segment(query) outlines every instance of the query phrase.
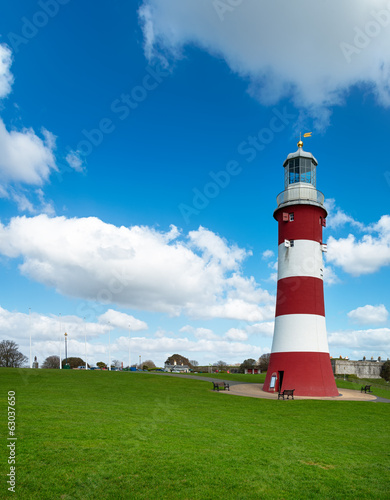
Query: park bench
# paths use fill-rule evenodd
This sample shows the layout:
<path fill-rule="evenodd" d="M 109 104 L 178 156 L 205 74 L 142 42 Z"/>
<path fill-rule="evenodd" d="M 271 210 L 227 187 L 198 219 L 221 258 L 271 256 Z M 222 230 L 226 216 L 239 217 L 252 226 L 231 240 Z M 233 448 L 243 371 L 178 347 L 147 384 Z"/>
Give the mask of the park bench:
<path fill-rule="evenodd" d="M 213 388 L 214 392 L 216 390 L 219 392 L 220 389 L 226 390 L 226 389 L 230 391 L 229 384 L 225 382 L 213 382 Z"/>
<path fill-rule="evenodd" d="M 289 390 L 285 389 L 285 390 L 279 392 L 278 394 L 278 398 L 279 400 L 281 396 L 284 401 L 284 398 L 286 395 L 288 400 L 291 395 L 292 399 L 294 399 L 294 394 L 295 389 Z"/>
<path fill-rule="evenodd" d="M 363 393 L 363 391 L 366 393 L 372 393 L 371 389 L 371 385 L 367 385 L 363 387 L 362 385 L 361 389 L 361 393 Z"/>

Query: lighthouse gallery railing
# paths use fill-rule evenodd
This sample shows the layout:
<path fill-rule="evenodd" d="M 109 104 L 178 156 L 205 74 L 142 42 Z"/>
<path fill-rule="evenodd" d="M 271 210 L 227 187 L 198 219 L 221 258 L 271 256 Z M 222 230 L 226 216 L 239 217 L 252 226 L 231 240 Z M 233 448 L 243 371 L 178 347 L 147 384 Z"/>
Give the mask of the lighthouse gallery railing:
<path fill-rule="evenodd" d="M 286 203 L 298 200 L 305 200 L 314 202 L 323 205 L 324 201 L 324 194 L 316 189 L 315 188 L 302 185 L 298 185 L 293 187 L 290 187 L 282 192 L 277 196 L 277 205 L 279 206 Z"/>

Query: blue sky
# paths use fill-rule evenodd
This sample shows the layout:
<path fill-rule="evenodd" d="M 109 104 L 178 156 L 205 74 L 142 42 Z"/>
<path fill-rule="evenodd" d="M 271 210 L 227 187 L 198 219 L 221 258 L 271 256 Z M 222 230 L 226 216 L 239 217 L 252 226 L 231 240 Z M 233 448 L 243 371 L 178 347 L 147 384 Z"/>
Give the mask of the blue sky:
<path fill-rule="evenodd" d="M 325 237 L 328 242 L 325 283 L 327 329 L 331 356 L 389 358 L 390 336 L 388 281 L 390 277 L 390 168 L 388 148 L 390 91 L 390 8 L 387 1 L 341 1 L 339 20 L 328 3 L 299 0 L 291 6 L 281 2 L 250 1 L 174 0 L 115 1 L 110 5 L 60 0 L 21 1 L 7 7 L 0 20 L 0 220 L 1 338 L 15 340 L 28 356 L 30 332 L 33 352 L 41 363 L 48 355 L 59 354 L 63 332 L 69 333 L 69 354 L 83 357 L 87 337 L 88 362 L 108 361 L 108 332 L 111 339 L 111 357 L 129 364 L 129 337 L 131 361 L 151 359 L 161 366 L 168 356 L 177 352 L 206 365 L 221 359 L 232 364 L 268 352 L 271 348 L 276 287 L 277 225 L 272 216 L 277 194 L 283 190 L 283 160 L 295 149 L 299 132 L 312 131 L 314 136 L 304 141 L 304 147 L 318 159 L 317 188 L 325 194 L 329 214 Z"/>

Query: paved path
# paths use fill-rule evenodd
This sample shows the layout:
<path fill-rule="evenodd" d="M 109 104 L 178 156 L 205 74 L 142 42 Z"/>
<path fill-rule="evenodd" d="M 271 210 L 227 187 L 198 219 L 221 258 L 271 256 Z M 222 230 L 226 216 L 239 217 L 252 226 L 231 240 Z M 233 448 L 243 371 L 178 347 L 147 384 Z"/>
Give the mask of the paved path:
<path fill-rule="evenodd" d="M 228 394 L 230 393 L 234 395 L 258 398 L 271 399 L 278 400 L 278 394 L 265 392 L 262 390 L 263 384 L 244 384 L 246 385 L 233 386 L 230 391 L 222 391 L 223 393 Z M 355 390 L 345 389 L 339 389 L 340 393 L 339 397 L 320 397 L 298 396 L 294 396 L 294 399 L 299 400 L 315 399 L 341 401 L 339 400 L 350 401 L 376 401 L 377 397 L 371 394 L 366 394 Z M 386 402 L 390 402 L 388 399 Z"/>
<path fill-rule="evenodd" d="M 221 394 L 234 395 L 257 398 L 269 399 L 273 399 L 277 400 L 279 394 L 265 392 L 262 390 L 263 384 L 241 382 L 241 381 L 226 380 L 230 386 L 230 391 L 219 391 Z M 386 399 L 369 394 L 362 393 L 357 390 L 345 389 L 339 389 L 340 393 L 338 397 L 320 397 L 298 396 L 294 396 L 294 399 L 299 400 L 310 399 L 331 400 L 338 401 L 342 400 L 347 401 L 366 401 L 390 403 L 390 399 Z M 201 380 L 205 382 L 222 382 L 224 379 L 217 378 L 205 377 L 194 375 L 181 374 L 163 373 L 155 373 L 160 375 Z"/>

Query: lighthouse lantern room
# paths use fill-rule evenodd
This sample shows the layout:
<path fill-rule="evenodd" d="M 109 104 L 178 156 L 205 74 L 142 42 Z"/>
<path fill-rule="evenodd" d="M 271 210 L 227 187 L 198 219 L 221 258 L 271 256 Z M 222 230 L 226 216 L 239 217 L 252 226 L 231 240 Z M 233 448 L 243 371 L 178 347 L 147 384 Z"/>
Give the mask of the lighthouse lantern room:
<path fill-rule="evenodd" d="M 327 211 L 324 206 L 324 195 L 316 189 L 316 170 L 318 163 L 312 154 L 303 150 L 303 142 L 299 141 L 297 151 L 288 155 L 283 165 L 285 190 L 277 196 L 277 207 L 273 216 L 278 222 L 278 276 L 274 334 L 269 365 L 263 389 L 269 392 L 295 389 L 295 395 L 330 397 L 339 396 L 331 366 L 326 331 L 323 284 L 323 253 L 327 250 L 322 238 L 323 228 L 326 224 Z"/>

